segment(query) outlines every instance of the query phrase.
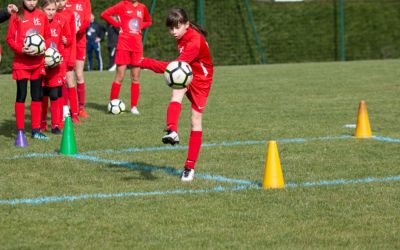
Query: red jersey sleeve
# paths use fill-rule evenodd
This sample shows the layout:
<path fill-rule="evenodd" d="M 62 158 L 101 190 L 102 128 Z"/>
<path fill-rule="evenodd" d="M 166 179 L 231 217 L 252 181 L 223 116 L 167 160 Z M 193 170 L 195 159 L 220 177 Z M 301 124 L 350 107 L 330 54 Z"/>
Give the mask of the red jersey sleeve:
<path fill-rule="evenodd" d="M 16 53 L 21 55 L 23 54 L 22 51 L 23 45 L 21 44 L 17 44 L 16 39 L 17 30 L 17 26 L 19 21 L 19 17 L 15 14 L 14 13 L 11 17 L 9 22 L 8 33 L 6 37 L 6 41 L 10 48 Z"/>
<path fill-rule="evenodd" d="M 62 31 L 62 37 L 63 35 L 66 39 L 66 44 L 63 46 L 67 47 L 70 47 L 72 43 L 72 35 L 71 31 L 70 24 L 65 21 L 64 22 L 64 23 Z"/>
<path fill-rule="evenodd" d="M 92 12 L 90 0 L 86 0 L 85 3 L 85 7 L 84 11 L 85 15 L 84 15 L 82 23 L 81 22 L 80 32 L 86 32 L 86 30 L 90 25 L 90 21 Z"/>
<path fill-rule="evenodd" d="M 121 23 L 115 20 L 112 16 L 117 16 L 118 14 L 119 4 L 112 6 L 109 8 L 105 10 L 101 13 L 101 17 L 107 22 L 112 25 L 118 28 L 119 28 L 121 27 Z"/>
<path fill-rule="evenodd" d="M 141 29 L 144 29 L 148 27 L 152 24 L 152 19 L 147 9 L 148 8 L 144 8 L 144 12 L 142 25 Z"/>

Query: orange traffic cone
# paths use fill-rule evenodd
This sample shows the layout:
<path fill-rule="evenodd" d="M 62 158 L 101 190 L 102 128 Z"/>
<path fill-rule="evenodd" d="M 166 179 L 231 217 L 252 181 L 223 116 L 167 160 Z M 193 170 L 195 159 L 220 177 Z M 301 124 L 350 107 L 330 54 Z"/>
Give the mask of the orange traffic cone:
<path fill-rule="evenodd" d="M 358 112 L 357 125 L 356 123 L 355 137 L 358 138 L 371 138 L 372 136 L 369 120 L 368 115 L 367 109 L 365 101 L 362 100 L 360 103 Z"/>
<path fill-rule="evenodd" d="M 266 159 L 265 169 L 262 187 L 265 189 L 276 188 L 284 188 L 284 180 L 281 167 L 278 151 L 276 141 L 269 141 L 268 146 L 267 161 Z"/>

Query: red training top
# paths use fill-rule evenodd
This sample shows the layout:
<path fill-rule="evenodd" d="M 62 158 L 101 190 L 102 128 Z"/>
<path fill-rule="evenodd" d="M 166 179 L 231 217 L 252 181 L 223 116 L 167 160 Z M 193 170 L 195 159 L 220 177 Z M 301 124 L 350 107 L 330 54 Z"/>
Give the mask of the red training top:
<path fill-rule="evenodd" d="M 14 56 L 13 69 L 34 69 L 44 65 L 44 55 L 30 56 L 22 53 L 22 49 L 24 45 L 24 40 L 26 36 L 33 33 L 37 33 L 41 35 L 46 39 L 46 33 L 48 21 L 46 14 L 36 8 L 31 12 L 25 9 L 22 11 L 24 11 L 22 19 L 16 13 L 12 14 L 9 22 L 8 33 L 6 39 L 6 41 L 9 46 L 14 52 Z"/>
<path fill-rule="evenodd" d="M 193 74 L 193 82 L 188 86 L 203 89 L 209 89 L 212 83 L 213 73 L 213 67 L 211 55 L 210 50 L 204 36 L 192 28 L 190 27 L 180 40 L 177 41 L 178 45 L 178 51 L 180 52 L 180 56 L 174 61 L 182 61 L 187 62 L 191 66 Z M 163 73 L 169 63 L 148 58 L 144 58 L 141 63 L 139 67 L 149 69 L 157 73 Z"/>
<path fill-rule="evenodd" d="M 107 9 L 101 13 L 101 17 L 109 23 L 114 26 L 121 29 L 119 34 L 117 46 L 116 50 L 124 50 L 136 52 L 143 52 L 142 37 L 142 30 L 148 27 L 152 24 L 152 20 L 150 15 L 145 5 L 141 3 L 136 3 L 136 6 L 128 0 L 124 0 L 113 6 Z M 119 16 L 119 22 L 112 18 L 112 16 Z"/>
<path fill-rule="evenodd" d="M 58 15 L 65 21 L 65 25 L 68 25 L 69 27 L 70 32 L 71 36 L 70 46 L 66 46 L 65 49 L 60 53 L 63 57 L 65 64 L 69 66 L 73 66 L 75 65 L 76 57 L 76 25 L 74 12 L 71 10 L 63 8 L 65 9 L 60 12 L 57 12 L 57 16 Z"/>
<path fill-rule="evenodd" d="M 73 11 L 75 15 L 76 26 L 77 32 L 76 37 L 77 47 L 86 47 L 86 30 L 89 26 L 90 25 L 91 13 L 92 13 L 90 0 L 67 0 L 69 1 L 65 4 L 65 8 Z"/>

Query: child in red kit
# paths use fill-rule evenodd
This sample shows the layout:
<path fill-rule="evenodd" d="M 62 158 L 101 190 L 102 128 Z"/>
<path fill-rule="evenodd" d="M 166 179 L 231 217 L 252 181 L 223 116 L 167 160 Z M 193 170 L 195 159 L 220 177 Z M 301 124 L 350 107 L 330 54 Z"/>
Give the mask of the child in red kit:
<path fill-rule="evenodd" d="M 101 17 L 115 27 L 120 28 L 115 57 L 115 64 L 117 65 L 117 69 L 115 77 L 111 87 L 110 100 L 118 99 L 119 94 L 128 64 L 132 66 L 131 71 L 131 113 L 135 115 L 140 115 L 137 106 L 140 94 L 140 71 L 139 62 L 143 55 L 142 34 L 142 30 L 150 26 L 152 22 L 150 15 L 145 5 L 136 0 L 124 0 L 102 12 Z M 118 17 L 118 22 L 112 17 Z"/>
<path fill-rule="evenodd" d="M 51 132 L 54 134 L 61 134 L 60 125 L 62 121 L 60 114 L 60 106 L 58 100 L 64 80 L 65 73 L 65 67 L 61 66 L 65 62 L 61 62 L 61 65 L 58 65 L 52 68 L 46 68 L 46 75 L 44 79 L 45 85 L 43 89 L 42 110 L 41 129 L 43 131 L 47 129 L 47 118 L 48 100 L 50 97 L 51 123 Z M 65 46 L 69 46 L 71 39 L 71 33 L 68 25 L 60 15 L 56 13 L 57 7 L 56 0 L 41 0 L 41 5 L 43 12 L 48 16 L 48 38 L 46 41 L 47 47 L 53 48 L 62 54 Z"/>
<path fill-rule="evenodd" d="M 79 107 L 79 116 L 85 118 L 89 117 L 84 108 L 86 101 L 86 92 L 84 76 L 83 72 L 86 55 L 86 29 L 90 26 L 91 13 L 92 13 L 90 0 L 69 0 L 65 5 L 65 9 L 73 11 L 75 15 L 76 27 L 76 43 L 75 74 L 76 78 L 78 99 Z"/>
<path fill-rule="evenodd" d="M 73 123 L 77 124 L 81 123 L 78 117 L 79 108 L 78 110 L 78 100 L 76 87 L 75 82 L 74 75 L 76 60 L 76 22 L 75 15 L 74 11 L 65 7 L 68 2 L 67 0 L 57 0 L 57 12 L 59 16 L 61 16 L 69 27 L 71 35 L 71 39 L 70 46 L 64 48 L 64 49 L 61 53 L 64 62 L 61 66 L 66 72 L 66 76 L 64 80 L 64 84 L 62 86 L 62 98 L 59 99 L 60 103 L 63 107 L 63 110 L 59 113 L 65 117 L 70 115 Z"/>
<path fill-rule="evenodd" d="M 179 143 L 178 128 L 178 123 L 181 111 L 181 104 L 185 94 L 191 102 L 191 132 L 189 142 L 188 153 L 181 179 L 183 181 L 192 181 L 194 177 L 194 172 L 195 164 L 198 158 L 202 142 L 202 114 L 206 105 L 213 78 L 213 66 L 210 51 L 207 43 L 205 39 L 207 32 L 200 27 L 189 22 L 188 16 L 184 10 L 180 8 L 175 8 L 170 10 L 166 20 L 166 24 L 169 29 L 170 34 L 177 40 L 178 49 L 180 56 L 175 60 L 187 62 L 191 66 L 193 74 L 193 79 L 191 84 L 185 89 L 172 89 L 172 97 L 167 110 L 167 134 L 161 138 L 164 144 L 173 144 Z M 150 69 L 157 73 L 163 73 L 169 63 L 147 58 L 143 58 L 140 64 L 140 68 Z"/>
<path fill-rule="evenodd" d="M 17 92 L 15 106 L 16 123 L 18 134 L 24 134 L 25 110 L 25 101 L 27 93 L 27 84 L 30 79 L 30 89 L 32 101 L 30 106 L 31 116 L 32 138 L 48 140 L 47 136 L 40 132 L 41 103 L 42 97 L 42 77 L 45 73 L 44 66 L 44 55 L 37 55 L 32 51 L 24 46 L 24 40 L 27 35 L 37 33 L 45 37 L 45 32 L 47 29 L 47 17 L 43 12 L 36 8 L 38 0 L 22 0 L 17 13 L 13 14 L 10 19 L 7 37 L 6 38 L 7 43 L 14 52 L 14 58 L 12 74 L 13 79 L 16 80 L 17 88 Z"/>

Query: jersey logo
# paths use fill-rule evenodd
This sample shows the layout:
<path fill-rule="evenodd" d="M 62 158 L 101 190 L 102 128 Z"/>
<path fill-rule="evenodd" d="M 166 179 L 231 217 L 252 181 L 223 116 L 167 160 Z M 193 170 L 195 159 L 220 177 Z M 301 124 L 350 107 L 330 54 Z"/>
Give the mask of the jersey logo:
<path fill-rule="evenodd" d="M 41 23 L 39 18 L 34 18 L 34 25 L 37 26 L 41 26 Z"/>
<path fill-rule="evenodd" d="M 130 14 L 134 12 L 132 10 L 128 10 L 127 13 L 128 14 Z"/>
<path fill-rule="evenodd" d="M 53 28 L 50 29 L 51 35 L 53 37 L 58 37 L 57 30 Z"/>
<path fill-rule="evenodd" d="M 82 4 L 78 4 L 77 2 L 76 6 L 76 10 L 79 11 L 83 11 L 83 9 Z"/>
<path fill-rule="evenodd" d="M 21 22 L 25 23 L 29 21 L 30 20 L 24 20 Z"/>
<path fill-rule="evenodd" d="M 179 50 L 180 55 L 183 51 L 185 49 L 183 48 L 185 47 L 180 47 Z"/>
<path fill-rule="evenodd" d="M 142 11 L 138 10 L 137 11 L 137 16 L 141 18 L 143 18 L 143 16 Z"/>

